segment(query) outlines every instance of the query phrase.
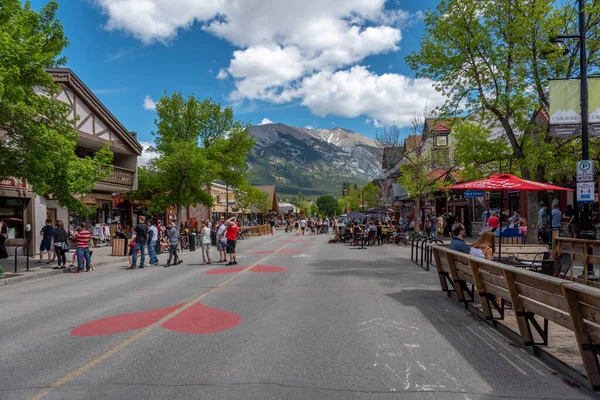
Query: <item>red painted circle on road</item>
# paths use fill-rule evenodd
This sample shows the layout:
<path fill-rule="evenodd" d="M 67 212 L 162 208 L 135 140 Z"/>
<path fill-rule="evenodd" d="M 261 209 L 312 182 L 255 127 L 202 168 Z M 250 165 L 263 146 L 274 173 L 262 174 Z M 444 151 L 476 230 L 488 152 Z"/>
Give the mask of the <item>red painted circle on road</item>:
<path fill-rule="evenodd" d="M 180 304 L 169 307 L 139 312 L 124 314 L 101 319 L 88 322 L 77 327 L 71 331 L 71 335 L 76 336 L 101 336 L 124 332 L 143 328 L 153 324 L 183 305 L 184 304 Z"/>
<path fill-rule="evenodd" d="M 240 272 L 247 268 L 245 265 L 241 267 L 224 268 L 206 271 L 203 273 L 210 275 L 230 274 Z"/>
<path fill-rule="evenodd" d="M 235 327 L 243 320 L 240 315 L 227 311 L 206 306 L 200 303 L 195 304 L 161 325 L 163 328 L 181 333 L 192 334 L 207 334 L 219 332 Z"/>
<path fill-rule="evenodd" d="M 252 268 L 249 270 L 253 272 L 268 273 L 275 273 L 282 272 L 287 270 L 286 268 L 273 266 L 259 265 L 257 265 Z"/>

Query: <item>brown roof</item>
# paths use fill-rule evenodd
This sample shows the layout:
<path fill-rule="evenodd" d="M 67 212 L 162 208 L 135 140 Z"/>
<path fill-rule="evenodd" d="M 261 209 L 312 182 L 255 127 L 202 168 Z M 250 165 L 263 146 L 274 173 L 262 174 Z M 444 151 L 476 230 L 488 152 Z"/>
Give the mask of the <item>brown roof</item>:
<path fill-rule="evenodd" d="M 382 163 L 382 167 L 384 170 L 389 168 L 393 166 L 400 161 L 402 157 L 402 153 L 404 152 L 404 146 L 400 147 L 387 147 L 383 149 Z"/>
<path fill-rule="evenodd" d="M 410 135 L 405 139 L 404 144 L 405 148 L 409 151 L 417 149 L 422 143 L 422 136 L 420 135 Z"/>
<path fill-rule="evenodd" d="M 80 79 L 70 68 L 50 68 L 45 70 L 53 77 L 56 82 L 68 85 L 72 89 L 76 91 L 78 95 L 82 97 L 91 109 L 101 117 L 108 126 L 112 128 L 122 141 L 128 145 L 137 155 L 141 155 L 143 147 L 137 140 L 134 133 L 130 133 L 120 122 L 104 105 L 84 83 Z"/>
<path fill-rule="evenodd" d="M 275 186 L 255 186 L 255 188 L 259 190 L 268 194 L 269 194 L 270 197 L 273 197 L 275 193 Z"/>
<path fill-rule="evenodd" d="M 426 127 L 430 130 L 436 130 L 436 128 L 440 125 L 444 127 L 448 130 L 451 130 L 448 128 L 451 128 L 453 124 L 458 118 L 439 118 L 436 117 L 432 118 L 426 118 L 425 121 Z"/>

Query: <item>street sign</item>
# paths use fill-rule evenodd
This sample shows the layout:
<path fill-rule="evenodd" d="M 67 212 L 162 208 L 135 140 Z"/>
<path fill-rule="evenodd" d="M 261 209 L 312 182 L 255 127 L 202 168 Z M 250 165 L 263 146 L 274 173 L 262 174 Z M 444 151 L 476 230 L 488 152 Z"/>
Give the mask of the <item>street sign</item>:
<path fill-rule="evenodd" d="M 577 161 L 577 182 L 592 182 L 594 177 L 594 170 L 593 166 L 594 166 L 593 160 L 583 160 L 581 161 Z"/>
<path fill-rule="evenodd" d="M 577 203 L 594 203 L 595 195 L 594 197 L 595 191 L 595 182 L 577 182 Z"/>
<path fill-rule="evenodd" d="M 470 198 L 474 198 L 483 197 L 483 191 L 479 190 L 467 190 L 465 194 L 465 198 L 470 199 Z"/>

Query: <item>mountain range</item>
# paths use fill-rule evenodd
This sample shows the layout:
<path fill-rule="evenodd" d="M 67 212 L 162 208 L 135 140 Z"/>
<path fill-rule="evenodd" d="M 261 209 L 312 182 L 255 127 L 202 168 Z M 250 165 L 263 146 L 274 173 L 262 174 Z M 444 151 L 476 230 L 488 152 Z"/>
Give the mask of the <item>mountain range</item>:
<path fill-rule="evenodd" d="M 253 153 L 248 160 L 250 168 L 250 183 L 254 185 L 275 185 L 278 193 L 282 194 L 295 195 L 301 192 L 306 195 L 340 194 L 343 182 L 362 184 L 368 183 L 381 175 L 382 150 L 377 142 L 356 132 L 340 128 L 326 129 L 311 129 L 295 127 L 279 123 L 251 126 L 250 131 L 256 142 Z"/>

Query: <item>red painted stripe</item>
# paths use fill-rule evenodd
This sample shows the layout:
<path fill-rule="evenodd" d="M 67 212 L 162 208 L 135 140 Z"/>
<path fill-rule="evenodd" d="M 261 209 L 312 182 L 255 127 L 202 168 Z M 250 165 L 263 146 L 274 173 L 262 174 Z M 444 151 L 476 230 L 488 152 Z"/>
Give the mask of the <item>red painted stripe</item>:
<path fill-rule="evenodd" d="M 197 303 L 161 325 L 163 328 L 182 333 L 191 334 L 207 334 L 219 332 L 235 327 L 242 321 L 242 317 L 237 314 L 227 311 L 209 307 L 199 303 Z"/>
<path fill-rule="evenodd" d="M 261 265 L 257 265 L 252 268 L 249 270 L 253 272 L 268 273 L 276 273 L 286 271 L 287 269 L 282 267 L 270 266 Z"/>
<path fill-rule="evenodd" d="M 220 269 L 210 270 L 203 272 L 206 274 L 211 275 L 230 274 L 240 272 L 247 268 L 247 266 L 243 266 L 241 267 L 224 268 Z"/>
<path fill-rule="evenodd" d="M 71 335 L 76 336 L 100 336 L 129 331 L 144 328 L 156 322 L 184 304 L 180 304 L 169 307 L 139 312 L 124 314 L 101 319 L 88 322 L 77 327 L 71 331 Z"/>

